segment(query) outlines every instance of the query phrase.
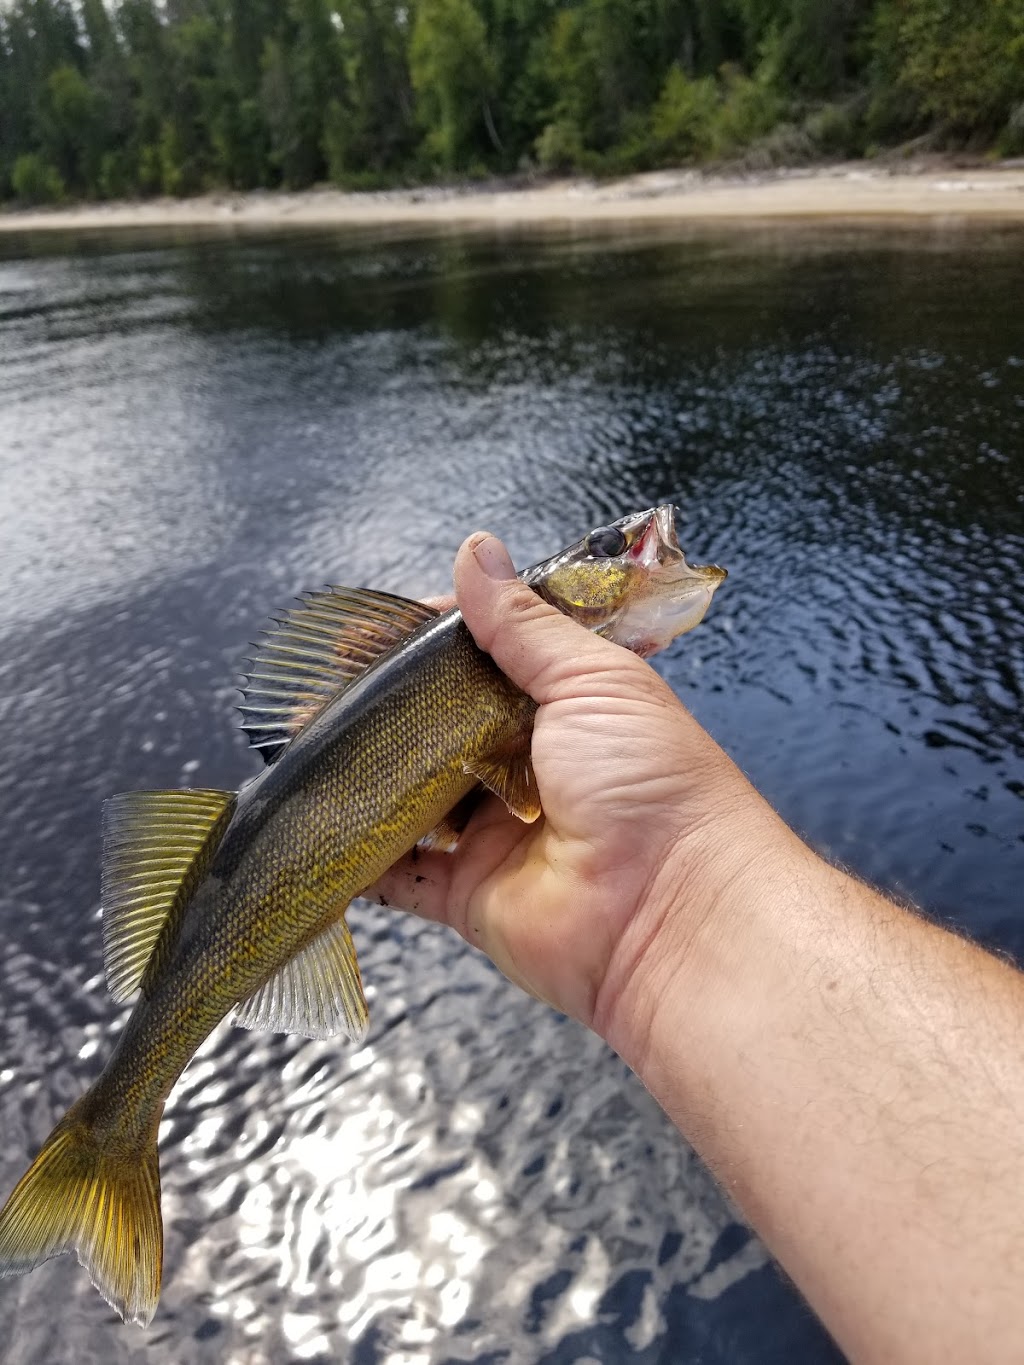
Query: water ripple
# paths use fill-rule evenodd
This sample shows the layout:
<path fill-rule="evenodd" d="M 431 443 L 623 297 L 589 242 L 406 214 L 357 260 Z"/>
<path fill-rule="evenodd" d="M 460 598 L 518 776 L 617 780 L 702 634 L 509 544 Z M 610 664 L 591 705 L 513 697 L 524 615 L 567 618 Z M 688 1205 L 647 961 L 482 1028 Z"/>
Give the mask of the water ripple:
<path fill-rule="evenodd" d="M 235 786 L 255 768 L 232 727 L 235 670 L 266 613 L 302 588 L 347 580 L 418 594 L 443 589 L 458 540 L 481 523 L 506 535 L 523 564 L 629 507 L 677 498 L 691 555 L 730 567 L 710 621 L 660 663 L 675 688 L 796 825 L 822 849 L 1013 954 L 1024 956 L 1018 896 L 1024 853 L 1024 603 L 1018 570 L 1024 548 L 1019 240 L 1012 236 L 791 231 L 366 241 L 362 238 L 80 240 L 77 255 L 38 241 L 0 246 L 0 582 L 0 783 L 6 878 L 0 909 L 0 1188 L 9 1187 L 55 1119 L 96 1073 L 124 1018 L 103 991 L 98 914 L 98 804 L 112 790 L 165 785 Z M 360 1048 L 218 1029 L 181 1080 L 162 1125 L 167 1280 L 160 1312 L 147 1335 L 121 1328 L 66 1259 L 0 1288 L 8 1361 L 328 1362 L 584 1361 L 833 1362 L 836 1352 L 638 1082 L 598 1041 L 515 991 L 486 962 L 439 929 L 361 906 L 352 917 L 371 1002 L 372 1032 Z"/>

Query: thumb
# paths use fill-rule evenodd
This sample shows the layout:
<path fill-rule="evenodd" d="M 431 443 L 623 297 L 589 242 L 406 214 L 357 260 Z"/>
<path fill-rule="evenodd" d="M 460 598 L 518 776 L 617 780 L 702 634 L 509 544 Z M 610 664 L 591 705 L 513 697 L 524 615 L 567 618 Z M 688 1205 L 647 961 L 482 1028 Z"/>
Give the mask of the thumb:
<path fill-rule="evenodd" d="M 621 670 L 632 662 L 632 656 L 619 646 L 599 637 L 543 600 L 515 576 L 514 566 L 503 543 L 487 532 L 476 532 L 463 543 L 455 560 L 454 578 L 457 603 L 478 646 L 492 657 L 502 671 L 540 705 L 579 689 L 580 675 Z"/>

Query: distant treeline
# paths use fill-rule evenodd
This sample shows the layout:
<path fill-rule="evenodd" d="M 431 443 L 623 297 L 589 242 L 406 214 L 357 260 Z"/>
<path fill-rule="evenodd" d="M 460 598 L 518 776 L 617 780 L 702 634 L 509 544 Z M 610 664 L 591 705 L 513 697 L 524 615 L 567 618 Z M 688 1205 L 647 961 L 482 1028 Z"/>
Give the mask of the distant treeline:
<path fill-rule="evenodd" d="M 209 188 L 301 187 L 323 181 L 358 186 L 532 169 L 602 173 L 742 157 L 753 167 L 868 154 L 899 143 L 933 149 L 967 146 L 1003 154 L 1024 153 L 1024 0 L 504 0 L 22 0 L 0 0 L 0 198 L 31 202 L 197 192 Z"/>

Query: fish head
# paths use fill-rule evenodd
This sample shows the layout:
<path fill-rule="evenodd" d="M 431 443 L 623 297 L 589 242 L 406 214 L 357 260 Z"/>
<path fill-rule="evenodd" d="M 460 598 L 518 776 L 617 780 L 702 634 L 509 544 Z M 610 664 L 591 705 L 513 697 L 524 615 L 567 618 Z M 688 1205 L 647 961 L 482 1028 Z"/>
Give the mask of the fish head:
<path fill-rule="evenodd" d="M 715 591 L 726 576 L 726 570 L 716 566 L 689 565 L 677 539 L 674 507 L 664 505 L 632 514 L 592 531 L 560 554 L 529 569 L 521 577 L 546 600 L 596 633 L 647 657 L 697 625 L 705 615 Z"/>

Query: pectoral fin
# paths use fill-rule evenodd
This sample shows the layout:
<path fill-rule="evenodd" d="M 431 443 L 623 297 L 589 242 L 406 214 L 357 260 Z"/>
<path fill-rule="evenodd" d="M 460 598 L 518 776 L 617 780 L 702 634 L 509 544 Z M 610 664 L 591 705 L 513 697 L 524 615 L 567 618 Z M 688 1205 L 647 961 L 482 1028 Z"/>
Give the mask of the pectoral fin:
<path fill-rule="evenodd" d="M 343 1034 L 360 1042 L 368 1029 L 368 1012 L 351 934 L 343 917 L 339 917 L 290 960 L 258 991 L 238 1006 L 234 1019 L 238 1026 L 258 1031 L 288 1032 L 321 1039 Z"/>
<path fill-rule="evenodd" d="M 542 813 L 542 809 L 531 758 L 530 748 L 532 733 L 529 729 L 519 732 L 502 750 L 466 764 L 466 770 L 475 776 L 505 803 L 511 813 L 527 823 L 534 823 Z"/>
<path fill-rule="evenodd" d="M 140 985 L 144 986 L 158 973 L 163 950 L 173 943 L 175 926 L 208 867 L 234 810 L 235 793 L 216 790 L 169 790 L 118 794 L 105 802 L 103 810 L 103 854 L 101 892 L 105 968 L 108 986 L 115 1000 L 125 1001 Z"/>

